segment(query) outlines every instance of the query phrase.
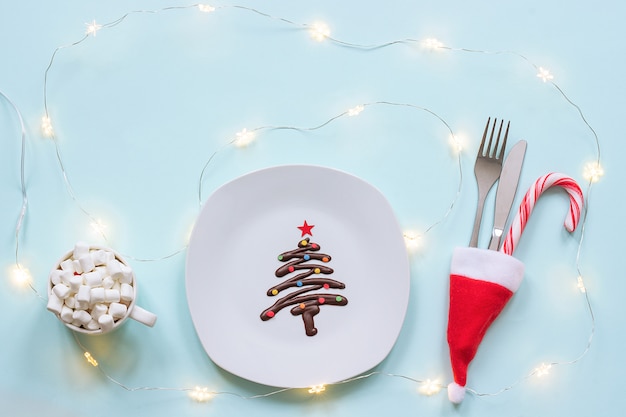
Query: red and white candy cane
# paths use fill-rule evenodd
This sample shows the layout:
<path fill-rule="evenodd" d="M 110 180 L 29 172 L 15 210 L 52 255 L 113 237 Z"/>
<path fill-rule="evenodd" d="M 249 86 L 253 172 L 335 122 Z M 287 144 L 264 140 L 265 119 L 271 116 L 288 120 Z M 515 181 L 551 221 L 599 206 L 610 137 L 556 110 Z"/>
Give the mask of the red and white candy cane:
<path fill-rule="evenodd" d="M 525 195 L 520 205 L 518 212 L 511 225 L 500 251 L 510 255 L 512 254 L 527 223 L 536 202 L 540 195 L 547 189 L 553 186 L 558 186 L 563 188 L 568 192 L 570 199 L 570 207 L 564 225 L 569 232 L 573 232 L 576 228 L 579 221 L 584 202 L 582 190 L 575 180 L 568 176 L 558 173 L 549 173 L 537 179 Z"/>

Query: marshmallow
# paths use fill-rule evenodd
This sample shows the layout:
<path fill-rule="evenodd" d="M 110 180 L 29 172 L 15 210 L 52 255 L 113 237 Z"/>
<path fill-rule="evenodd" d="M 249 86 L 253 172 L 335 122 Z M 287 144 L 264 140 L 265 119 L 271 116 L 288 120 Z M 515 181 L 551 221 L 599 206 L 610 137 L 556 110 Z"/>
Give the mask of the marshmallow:
<path fill-rule="evenodd" d="M 124 283 L 125 284 L 121 284 L 120 293 L 120 297 L 121 301 L 130 302 L 134 299 L 134 290 L 132 286 Z"/>
<path fill-rule="evenodd" d="M 76 307 L 76 301 L 75 296 L 71 295 L 65 299 L 65 305 L 73 309 Z"/>
<path fill-rule="evenodd" d="M 107 313 L 108 309 L 108 307 L 104 304 L 98 303 L 100 304 L 95 304 L 91 310 L 91 314 L 93 318 L 97 320 L 102 315 Z"/>
<path fill-rule="evenodd" d="M 64 271 L 58 269 L 54 269 L 50 274 L 49 278 L 52 285 L 55 285 L 61 283 L 61 277 L 64 272 Z"/>
<path fill-rule="evenodd" d="M 78 326 L 85 325 L 91 321 L 92 320 L 92 316 L 87 312 L 83 310 L 75 310 L 73 313 L 73 323 L 78 323 Z"/>
<path fill-rule="evenodd" d="M 88 285 L 91 287 L 101 287 L 102 285 L 103 273 L 101 270 L 93 270 L 95 271 L 84 273 L 82 276 L 86 285 Z"/>
<path fill-rule="evenodd" d="M 67 259 L 63 261 L 60 264 L 61 269 L 65 271 L 70 271 L 68 272 L 74 273 L 75 271 L 74 264 L 72 259 Z"/>
<path fill-rule="evenodd" d="M 89 254 L 90 249 L 88 244 L 83 242 L 77 242 L 74 247 L 73 254 L 73 258 L 75 259 L 79 259 L 84 256 Z"/>
<path fill-rule="evenodd" d="M 104 294 L 104 301 L 108 303 L 117 302 L 121 301 L 120 300 L 120 291 L 115 289 L 105 289 Z"/>
<path fill-rule="evenodd" d="M 71 323 L 73 320 L 73 316 L 74 310 L 64 305 L 61 312 L 60 316 L 61 320 L 67 323 Z"/>
<path fill-rule="evenodd" d="M 83 272 L 85 273 L 90 272 L 94 270 L 95 266 L 94 260 L 90 254 L 87 254 L 78 259 Z"/>
<path fill-rule="evenodd" d="M 89 330 L 96 330 L 100 329 L 100 325 L 97 320 L 96 320 L 92 318 L 84 327 Z"/>
<path fill-rule="evenodd" d="M 115 255 L 111 252 L 103 250 L 96 250 L 91 253 L 93 259 L 96 266 L 99 266 L 106 265 L 106 263 L 115 258 Z"/>
<path fill-rule="evenodd" d="M 107 276 L 102 279 L 102 286 L 106 289 L 111 289 L 113 286 L 115 282 L 111 277 L 107 275 Z"/>
<path fill-rule="evenodd" d="M 70 294 L 70 288 L 67 286 L 61 283 L 56 285 L 52 288 L 53 293 L 59 298 L 62 299 L 66 299 Z"/>
<path fill-rule="evenodd" d="M 114 302 L 109 305 L 108 314 L 114 318 L 118 318 L 117 319 L 121 318 L 125 316 L 127 311 L 127 306 L 124 304 Z"/>
<path fill-rule="evenodd" d="M 101 303 L 105 301 L 105 289 L 101 287 L 97 288 L 91 288 L 90 293 L 90 303 L 93 304 Z"/>
<path fill-rule="evenodd" d="M 118 279 L 120 283 L 125 284 L 129 284 L 133 282 L 132 268 L 126 265 L 122 264 L 122 276 Z"/>
<path fill-rule="evenodd" d="M 106 332 L 112 329 L 113 328 L 114 322 L 113 317 L 107 314 L 104 314 L 98 318 L 98 322 L 101 326 L 102 332 Z"/>
<path fill-rule="evenodd" d="M 69 286 L 72 278 L 74 275 L 74 273 L 75 272 L 67 270 L 69 271 L 62 271 L 61 274 L 61 283 L 65 284 L 65 285 Z"/>
<path fill-rule="evenodd" d="M 77 310 L 87 310 L 89 307 L 89 302 L 83 301 L 78 301 L 78 299 L 75 303 L 74 309 Z"/>
<path fill-rule="evenodd" d="M 76 293 L 81 285 L 83 284 L 83 277 L 80 275 L 74 275 L 70 278 L 69 282 L 69 286 L 72 293 Z"/>
<path fill-rule="evenodd" d="M 84 272 L 82 267 L 77 259 L 75 259 L 73 260 L 73 264 L 74 272 L 80 274 L 81 274 Z"/>
<path fill-rule="evenodd" d="M 53 293 L 51 293 L 48 298 L 47 307 L 48 310 L 58 315 L 60 315 L 64 304 L 64 300 L 60 298 Z"/>
<path fill-rule="evenodd" d="M 85 285 L 81 285 L 78 290 L 76 294 L 76 299 L 77 303 L 85 303 L 89 304 L 90 300 L 90 292 L 91 288 L 89 286 Z"/>
<path fill-rule="evenodd" d="M 124 276 L 122 268 L 123 264 L 119 261 L 117 259 L 113 259 L 106 263 L 107 273 L 115 280 L 119 280 Z"/>

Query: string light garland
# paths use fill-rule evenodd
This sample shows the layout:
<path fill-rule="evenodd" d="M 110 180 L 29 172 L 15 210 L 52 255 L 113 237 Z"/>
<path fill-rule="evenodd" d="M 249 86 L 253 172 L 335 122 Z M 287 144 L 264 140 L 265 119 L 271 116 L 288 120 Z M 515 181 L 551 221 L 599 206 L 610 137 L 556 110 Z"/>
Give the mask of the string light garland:
<path fill-rule="evenodd" d="M 600 142 L 596 133 L 588 122 L 579 106 L 572 101 L 554 81 L 554 77 L 549 70 L 536 65 L 523 55 L 510 51 L 491 51 L 450 47 L 433 38 L 422 40 L 408 38 L 375 44 L 360 44 L 343 41 L 332 37 L 328 25 L 318 22 L 311 24 L 299 24 L 285 18 L 273 16 L 252 8 L 234 5 L 226 6 L 213 6 L 205 4 L 167 7 L 156 10 L 142 10 L 132 11 L 109 23 L 99 24 L 95 21 L 86 24 L 84 36 L 76 42 L 55 49 L 44 74 L 44 114 L 41 125 L 43 135 L 54 142 L 57 159 L 68 192 L 72 200 L 90 220 L 93 228 L 106 240 L 106 226 L 81 205 L 70 182 L 61 157 L 58 143 L 48 108 L 48 75 L 60 50 L 78 45 L 102 30 L 111 28 L 121 23 L 133 14 L 144 13 L 152 14 L 175 10 L 195 8 L 204 13 L 213 13 L 222 9 L 237 9 L 307 30 L 315 41 L 326 41 L 346 47 L 367 50 L 375 50 L 401 44 L 417 44 L 426 50 L 477 53 L 488 55 L 511 54 L 528 62 L 536 71 L 536 78 L 555 87 L 568 104 L 576 109 L 582 121 L 591 132 L 595 142 L 597 154 L 595 160 L 585 165 L 583 176 L 588 182 L 586 194 L 589 203 L 592 186 L 605 174 L 600 162 Z M 232 140 L 211 155 L 201 171 L 198 183 L 198 201 L 202 204 L 202 186 L 207 168 L 217 153 L 229 146 L 245 147 L 251 144 L 261 132 L 279 130 L 312 131 L 320 129 L 340 118 L 358 116 L 368 107 L 377 105 L 407 107 L 430 113 L 446 126 L 450 133 L 450 143 L 457 152 L 459 175 L 459 181 L 455 196 L 442 217 L 421 233 L 409 231 L 404 234 L 408 247 L 418 246 L 423 236 L 449 216 L 461 191 L 463 181 L 460 154 L 464 147 L 461 139 L 453 133 L 449 125 L 436 113 L 426 108 L 410 104 L 378 101 L 357 105 L 317 126 L 305 128 L 290 126 L 265 126 L 238 131 Z M 546 376 L 554 366 L 577 363 L 589 351 L 595 330 L 595 319 L 580 266 L 580 260 L 588 211 L 588 206 L 583 213 L 575 263 L 577 271 L 576 285 L 585 298 L 591 321 L 591 330 L 586 347 L 579 356 L 570 361 L 543 363 L 514 383 L 494 393 L 481 393 L 469 388 L 468 392 L 480 397 L 497 395 L 532 377 Z M 88 363 L 99 370 L 109 381 L 128 391 L 168 390 L 186 392 L 192 400 L 204 403 L 219 395 L 230 395 L 245 399 L 263 398 L 296 389 L 289 388 L 277 390 L 267 393 L 247 397 L 236 393 L 213 391 L 207 387 L 197 386 L 192 388 L 128 387 L 116 380 L 103 370 L 102 366 L 79 339 L 77 334 L 73 333 L 75 339 Z M 22 118 L 17 107 L 0 91 L 0 96 L 9 102 L 18 114 L 22 131 L 21 182 L 23 201 L 15 232 L 15 276 L 23 282 L 28 282 L 31 289 L 41 298 L 34 286 L 27 268 L 19 262 L 19 238 L 26 212 L 27 200 L 24 178 L 25 162 L 25 130 Z M 417 385 L 416 391 L 427 396 L 436 395 L 445 385 L 437 379 L 417 379 L 407 376 L 376 371 L 335 383 L 340 384 L 350 383 L 378 375 L 405 379 Z M 185 246 L 171 254 L 155 259 L 140 259 L 125 255 L 130 259 L 141 261 L 159 261 L 176 255 L 185 250 Z M 321 384 L 309 387 L 308 392 L 313 395 L 321 394 L 328 386 Z"/>

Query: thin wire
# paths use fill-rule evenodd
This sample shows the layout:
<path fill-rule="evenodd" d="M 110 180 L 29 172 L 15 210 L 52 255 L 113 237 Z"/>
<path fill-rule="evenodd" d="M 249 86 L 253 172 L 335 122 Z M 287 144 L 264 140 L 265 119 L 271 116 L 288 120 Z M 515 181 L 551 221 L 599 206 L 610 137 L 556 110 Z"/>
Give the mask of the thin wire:
<path fill-rule="evenodd" d="M 27 189 L 25 179 L 26 132 L 25 126 L 22 115 L 19 109 L 7 95 L 0 91 L 0 95 L 12 108 L 17 115 L 21 131 L 21 143 L 20 166 L 20 183 L 22 200 L 22 204 L 15 230 L 15 263 L 18 267 L 20 265 L 19 258 L 19 242 L 20 234 L 26 214 L 28 204 Z"/>
<path fill-rule="evenodd" d="M 217 154 L 224 150 L 226 148 L 235 143 L 236 139 L 233 139 L 219 149 L 213 152 L 208 159 L 202 169 L 201 172 L 198 183 L 198 203 L 201 207 L 203 202 L 202 193 L 202 188 L 203 178 L 208 167 Z"/>
<path fill-rule="evenodd" d="M 373 44 L 361 44 L 348 42 L 324 35 L 326 39 L 340 46 L 357 49 L 374 50 L 401 44 L 413 45 L 421 42 L 416 39 L 408 38 Z M 552 80 L 550 84 L 558 91 L 568 104 L 575 108 L 580 118 L 593 135 L 597 155 L 596 160 L 599 165 L 601 157 L 600 141 L 597 134 L 578 105 Z M 300 24 L 285 18 L 274 16 L 249 7 L 235 5 L 215 7 L 217 9 L 225 9 L 229 8 L 247 11 L 263 17 L 282 22 L 302 29 L 315 30 L 315 25 Z M 75 46 L 85 41 L 90 35 L 86 34 L 76 42 L 55 49 L 44 74 L 44 104 L 45 114 L 49 119 L 48 98 L 48 76 L 58 53 L 63 49 Z M 79 202 L 71 185 L 60 154 L 60 149 L 53 131 L 51 136 L 54 141 L 57 157 L 69 194 L 84 214 L 93 221 L 98 222 Z M 580 355 L 571 361 L 561 362 L 550 362 L 549 366 L 572 364 L 582 359 L 589 351 L 595 330 L 595 318 L 588 293 L 585 290 L 585 298 L 591 321 L 591 332 L 586 346 Z M 438 48 L 452 51 L 493 55 L 509 54 L 521 58 L 537 70 L 541 69 L 524 55 L 513 51 L 493 51 L 464 48 L 454 48 L 446 46 L 438 46 Z M 129 12 L 117 19 L 100 26 L 104 28 L 110 28 L 122 23 L 132 14 L 145 13 L 152 14 L 172 10 L 187 9 L 201 5 L 197 3 L 189 6 L 175 6 L 154 10 L 137 10 Z M 587 190 L 587 204 L 581 225 L 581 229 L 576 258 L 576 269 L 582 279 L 580 262 L 591 190 L 591 182 Z M 263 126 L 252 131 L 286 129 L 300 131 L 312 131 L 322 128 L 349 113 L 344 112 L 317 126 L 306 128 L 301 128 L 290 126 Z M 26 211 L 26 188 L 23 180 L 24 158 L 24 147 L 22 153 L 22 176 L 23 206 L 16 230 L 16 263 L 18 259 L 19 246 L 18 241 L 19 233 Z M 459 184 L 455 197 L 442 218 L 427 229 L 425 233 L 443 221 L 453 209 L 461 191 L 463 179 L 460 154 L 458 158 L 459 175 Z M 199 203 L 202 204 L 202 184 L 207 168 L 219 152 L 236 141 L 232 140 L 211 155 L 204 166 L 200 175 L 198 190 Z M 481 393 L 468 387 L 468 391 L 478 396 L 493 396 L 509 390 L 523 381 L 537 374 L 537 369 L 526 376 L 494 393 Z M 355 381 L 377 375 L 393 376 L 416 382 L 425 382 L 423 381 L 402 375 L 382 373 L 377 371 L 336 383 L 341 384 Z M 430 113 L 439 119 L 452 132 L 449 125 L 435 113 L 425 108 L 408 104 L 381 101 L 365 104 L 364 106 L 379 104 L 413 107 Z M 189 391 L 192 389 L 160 388 L 143 387 L 135 388 L 127 387 L 108 375 L 99 367 L 109 380 L 123 388 L 131 391 L 160 389 L 169 390 Z M 246 399 L 261 398 L 290 390 L 284 389 L 265 394 L 248 397 L 235 393 L 221 392 L 215 393 L 232 395 Z M 179 253 L 186 248 L 182 248 L 177 251 L 156 260 L 166 259 Z M 132 258 L 139 261 L 151 261 L 151 259 Z M 75 335 L 78 345 L 83 346 Z M 24 143 L 24 129 L 22 123 L 23 139 Z M 106 239 L 106 235 L 101 231 L 102 236 Z"/>
<path fill-rule="evenodd" d="M 196 391 L 198 388 L 161 387 L 155 386 L 144 386 L 132 387 L 125 384 L 114 378 L 104 370 L 101 364 L 97 363 L 94 367 L 98 368 L 99 372 L 108 380 L 128 392 L 147 391 L 165 391 L 190 392 Z M 427 381 L 404 375 L 379 371 L 373 371 L 369 373 L 360 375 L 330 384 L 328 385 L 338 385 L 347 384 L 369 378 L 375 376 L 382 376 L 403 379 L 418 384 L 422 384 Z M 213 396 L 218 395 L 227 395 L 236 397 L 245 400 L 249 400 L 265 398 L 286 392 L 298 390 L 298 388 L 282 388 L 263 394 L 257 394 L 250 396 L 246 396 L 235 392 L 227 391 L 202 391 Z M 89 350 L 81 341 L 77 332 L 69 330 L 78 346 L 85 352 L 89 352 Z M 434 383 L 433 385 L 439 387 L 440 389 L 444 387 L 441 383 Z M 90 357 L 93 358 L 90 352 Z"/>
<path fill-rule="evenodd" d="M 348 110 L 330 118 L 322 123 L 311 127 L 302 127 L 283 125 L 268 125 L 254 128 L 249 131 L 254 132 L 284 130 L 291 130 L 301 132 L 309 132 L 321 129 L 342 118 L 350 115 L 350 111 Z M 379 105 L 397 107 L 403 107 L 423 111 L 433 116 L 442 123 L 453 137 L 454 133 L 449 123 L 438 114 L 428 108 L 408 103 L 402 103 L 387 101 L 376 101 L 357 105 L 363 108 Z M 463 173 L 461 156 L 459 152 L 457 155 L 457 166 L 459 174 L 459 179 L 454 197 L 441 218 L 429 225 L 422 235 L 427 233 L 440 224 L 451 214 L 460 196 L 463 184 Z M 198 194 L 199 203 L 201 206 L 203 202 L 202 191 L 202 186 L 206 169 L 217 154 L 237 142 L 235 138 L 221 148 L 211 154 L 204 166 L 199 177 Z"/>
<path fill-rule="evenodd" d="M 581 230 L 577 250 L 575 263 L 579 281 L 582 286 L 581 290 L 584 291 L 585 300 L 591 321 L 591 328 L 589 337 L 585 348 L 578 358 L 574 360 L 577 361 L 581 359 L 589 352 L 595 332 L 596 323 L 595 322 L 595 316 L 588 293 L 584 284 L 583 274 L 581 270 L 581 264 L 580 264 L 582 248 L 585 236 L 587 219 L 589 208 L 593 180 L 590 179 L 587 186 L 587 197 L 581 225 Z M 599 148 L 598 151 L 598 157 L 597 164 L 600 160 L 599 155 Z"/>
<path fill-rule="evenodd" d="M 601 157 L 600 142 L 597 133 L 588 121 L 580 106 L 573 101 L 555 81 L 550 81 L 550 83 L 570 105 L 574 108 L 585 125 L 593 135 L 597 156 L 596 160 L 599 164 Z M 493 51 L 477 49 L 461 48 L 457 48 L 446 46 L 440 46 L 437 48 L 459 52 L 476 53 L 488 55 L 511 55 L 520 58 L 530 65 L 536 70 L 538 71 L 542 68 L 526 56 L 518 52 L 509 50 Z"/>
<path fill-rule="evenodd" d="M 20 261 L 20 236 L 26 217 L 28 205 L 27 186 L 26 188 L 25 174 L 26 166 L 25 162 L 26 154 L 26 130 L 22 114 L 17 106 L 4 92 L 0 91 L 0 96 L 10 105 L 17 116 L 20 127 L 21 144 L 20 157 L 20 188 L 22 200 L 22 203 L 16 224 L 14 235 L 15 239 L 15 244 L 14 253 L 16 270 L 23 274 L 28 275 L 27 271 L 25 270 Z M 36 289 L 30 279 L 26 283 L 39 299 L 44 299 L 43 298 Z"/>

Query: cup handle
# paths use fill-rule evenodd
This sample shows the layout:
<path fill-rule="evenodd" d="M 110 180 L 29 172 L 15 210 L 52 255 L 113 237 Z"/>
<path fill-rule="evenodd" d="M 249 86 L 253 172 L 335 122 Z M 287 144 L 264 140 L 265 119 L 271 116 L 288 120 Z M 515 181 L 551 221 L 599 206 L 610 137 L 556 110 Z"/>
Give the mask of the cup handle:
<path fill-rule="evenodd" d="M 129 317 L 141 323 L 150 327 L 153 327 L 157 319 L 156 315 L 140 307 L 135 305 L 131 311 Z"/>

